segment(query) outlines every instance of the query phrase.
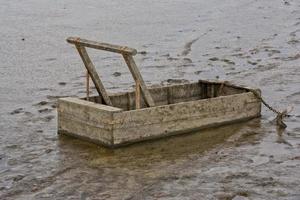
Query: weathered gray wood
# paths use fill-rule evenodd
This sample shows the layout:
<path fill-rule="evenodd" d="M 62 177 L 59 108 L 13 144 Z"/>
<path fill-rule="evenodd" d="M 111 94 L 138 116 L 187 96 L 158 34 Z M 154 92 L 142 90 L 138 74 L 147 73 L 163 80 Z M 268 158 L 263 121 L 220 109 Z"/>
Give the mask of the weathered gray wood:
<path fill-rule="evenodd" d="M 233 93 L 226 96 L 221 96 L 213 98 L 194 100 L 196 93 L 199 97 L 203 92 L 195 87 L 200 83 L 192 83 L 178 86 L 167 86 L 154 90 L 164 92 L 159 98 L 162 102 L 161 96 L 168 104 L 168 88 L 172 87 L 173 93 L 177 95 L 181 99 L 183 94 L 189 96 L 185 99 L 190 101 L 177 103 L 175 98 L 174 104 L 157 106 L 148 108 L 138 109 L 128 111 L 118 108 L 94 103 L 74 98 L 67 98 L 59 99 L 58 104 L 58 122 L 59 132 L 63 133 L 65 132 L 70 133 L 78 137 L 102 143 L 112 147 L 126 144 L 138 141 L 145 140 L 202 129 L 209 127 L 214 127 L 222 125 L 246 120 L 260 116 L 261 108 L 261 104 L 260 100 L 256 98 L 252 92 L 247 92 L 246 88 L 240 87 L 234 88 L 228 85 L 224 86 L 225 93 Z M 134 107 L 134 99 L 135 91 L 114 97 L 120 101 L 124 101 L 125 109 L 128 107 Z M 207 92 L 211 95 L 211 86 L 222 86 L 218 83 L 202 83 L 202 86 L 208 88 Z M 190 86 L 191 90 L 184 93 Z M 215 87 L 215 96 L 217 90 Z M 150 91 L 155 89 L 153 87 Z"/>
<path fill-rule="evenodd" d="M 136 89 L 135 87 L 136 93 L 135 91 L 136 99 L 135 98 L 136 105 L 136 109 L 140 109 L 141 108 L 141 104 L 140 91 L 140 84 L 137 80 L 136 83 Z"/>
<path fill-rule="evenodd" d="M 90 86 L 89 81 L 90 77 L 88 71 L 86 73 L 86 100 L 89 101 L 90 91 Z"/>
<path fill-rule="evenodd" d="M 104 144 L 109 145 L 113 144 L 113 113 L 122 111 L 122 109 L 117 108 L 109 106 L 99 104 L 71 97 L 63 98 L 58 100 L 58 128 L 60 133 L 71 135 L 89 140 L 97 141 Z"/>
<path fill-rule="evenodd" d="M 133 77 L 136 82 L 138 81 L 144 98 L 146 103 L 149 107 L 151 107 L 155 106 L 155 104 L 150 93 L 147 88 L 141 75 L 132 56 L 123 54 L 124 59 Z"/>
<path fill-rule="evenodd" d="M 213 127 L 234 122 L 246 120 L 260 116 L 260 102 L 253 97 L 251 93 L 245 93 L 240 97 L 236 97 L 240 95 L 221 97 L 219 100 L 215 101 L 213 99 L 201 100 L 185 103 L 180 103 L 171 105 L 140 110 L 135 110 L 131 112 L 114 113 L 114 145 L 128 143 L 153 138 L 161 137 L 166 135 L 170 135 L 208 127 Z M 131 115 L 129 116 L 123 116 L 125 115 Z"/>
<path fill-rule="evenodd" d="M 112 103 L 100 79 L 95 67 L 90 59 L 86 50 L 85 47 L 80 46 L 77 44 L 76 43 L 76 48 L 89 74 L 90 75 L 95 86 L 97 91 L 98 91 L 99 95 L 103 97 L 104 102 L 108 105 L 112 106 Z"/>
<path fill-rule="evenodd" d="M 78 37 L 69 37 L 68 39 L 67 37 L 67 42 L 73 44 L 91 48 L 108 51 L 123 54 L 136 55 L 138 50 L 124 46 L 115 45 L 106 43 L 102 43 L 84 39 L 82 39 Z"/>

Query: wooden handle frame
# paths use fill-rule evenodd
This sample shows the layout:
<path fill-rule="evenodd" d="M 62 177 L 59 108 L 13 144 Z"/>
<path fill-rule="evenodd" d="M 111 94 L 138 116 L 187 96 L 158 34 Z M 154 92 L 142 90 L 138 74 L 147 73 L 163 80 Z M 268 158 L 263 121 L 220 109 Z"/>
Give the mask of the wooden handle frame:
<path fill-rule="evenodd" d="M 136 99 L 135 101 L 136 105 L 136 109 L 141 109 L 141 97 L 140 93 L 142 92 L 146 105 L 150 107 L 155 106 L 153 99 L 143 79 L 133 58 L 137 53 L 136 49 L 131 48 L 124 46 L 114 45 L 106 43 L 102 43 L 89 40 L 82 39 L 78 37 L 70 37 L 66 39 L 69 44 L 74 44 L 88 72 L 87 77 L 87 85 L 86 89 L 87 95 L 87 100 L 89 97 L 89 85 L 88 81 L 90 76 L 95 86 L 97 91 L 107 105 L 113 106 L 108 94 L 105 89 L 102 83 L 94 65 L 89 57 L 85 47 L 117 53 L 122 54 L 123 57 L 135 81 L 136 87 L 135 93 Z"/>
<path fill-rule="evenodd" d="M 115 45 L 106 43 L 97 42 L 89 40 L 78 38 L 80 37 L 69 37 L 68 39 L 67 37 L 67 42 L 71 44 L 79 45 L 85 47 L 112 52 L 122 54 L 128 54 L 133 56 L 137 54 L 137 50 L 135 49 L 124 46 Z"/>

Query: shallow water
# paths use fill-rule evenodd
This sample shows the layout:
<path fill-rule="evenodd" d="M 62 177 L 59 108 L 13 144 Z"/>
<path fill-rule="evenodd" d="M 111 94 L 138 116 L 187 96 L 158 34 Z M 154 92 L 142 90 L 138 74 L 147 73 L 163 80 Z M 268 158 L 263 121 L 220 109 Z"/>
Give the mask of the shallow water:
<path fill-rule="evenodd" d="M 234 199 L 300 199 L 300 65 L 300 2 L 296 0 L 274 1 L 239 0 L 211 1 L 198 0 L 180 1 L 102 1 L 45 1 L 32 0 L 24 1 L 12 0 L 8 1 L 0 0 L 0 64 L 0 137 L 0 199 L 7 199 Z M 56 110 L 55 111 L 57 97 L 71 95 L 84 96 L 84 68 L 74 48 L 65 42 L 67 36 L 75 36 L 134 47 L 142 52 L 135 57 L 147 84 L 167 84 L 175 82 L 195 81 L 199 79 L 228 80 L 232 82 L 260 88 L 266 100 L 279 109 L 283 109 L 289 104 L 294 106 L 292 117 L 286 119 L 287 129 L 283 131 L 276 128 L 272 121 L 275 116 L 264 108 L 262 117 L 248 122 L 150 142 L 142 143 L 119 149 L 111 150 L 71 138 L 57 135 Z M 92 57 L 105 85 L 111 92 L 129 90 L 134 84 L 129 72 L 120 56 L 91 50 Z"/>

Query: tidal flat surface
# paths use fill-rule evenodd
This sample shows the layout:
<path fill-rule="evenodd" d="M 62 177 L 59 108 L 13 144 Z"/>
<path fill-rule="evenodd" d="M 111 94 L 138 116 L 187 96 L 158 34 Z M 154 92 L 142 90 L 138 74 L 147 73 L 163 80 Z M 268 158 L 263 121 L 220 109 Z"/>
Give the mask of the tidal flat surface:
<path fill-rule="evenodd" d="M 150 1 L 140 0 L 117 0 L 113 1 L 95 0 L 86 1 L 70 0 L 26 0 L 0 0 L 0 159 L 0 199 L 186 199 L 300 199 L 300 4 L 299 0 L 181 0 Z M 263 107 L 262 117 L 248 122 L 155 141 L 142 143 L 119 149 L 111 150 L 72 138 L 57 135 L 56 102 L 60 96 L 85 96 L 85 69 L 75 49 L 64 40 L 69 36 L 79 36 L 83 38 L 129 46 L 135 48 L 140 52 L 135 58 L 147 85 L 197 81 L 198 79 L 223 80 L 260 88 L 265 99 L 277 108 L 283 110 L 288 104 L 293 105 L 292 117 L 286 118 L 287 130 L 278 130 L 272 121 L 275 115 Z M 95 51 L 89 51 L 106 88 L 111 92 L 128 90 L 133 88 L 134 83 L 124 62 L 119 55 Z"/>

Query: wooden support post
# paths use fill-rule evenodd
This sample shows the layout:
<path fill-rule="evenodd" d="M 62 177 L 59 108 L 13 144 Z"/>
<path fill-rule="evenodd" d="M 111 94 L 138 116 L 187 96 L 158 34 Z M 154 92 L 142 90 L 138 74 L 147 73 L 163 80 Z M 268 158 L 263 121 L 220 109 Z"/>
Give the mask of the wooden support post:
<path fill-rule="evenodd" d="M 86 100 L 89 101 L 90 88 L 89 84 L 90 86 L 89 82 L 89 78 L 90 80 L 88 71 L 86 71 Z"/>
<path fill-rule="evenodd" d="M 106 104 L 112 106 L 111 100 L 106 92 L 104 87 L 98 75 L 94 66 L 89 57 L 85 47 L 97 49 L 122 54 L 129 69 L 136 83 L 136 108 L 141 108 L 140 90 L 142 91 L 142 95 L 145 100 L 146 105 L 150 107 L 155 106 L 155 104 L 149 91 L 146 86 L 140 73 L 132 56 L 136 55 L 138 53 L 135 49 L 124 46 L 114 45 L 106 43 L 102 43 L 83 39 L 76 37 L 68 37 L 67 42 L 75 45 L 83 61 L 86 68 L 87 68 L 88 72 L 92 79 L 99 94 L 103 99 Z M 88 88 L 86 93 L 89 93 Z"/>
<path fill-rule="evenodd" d="M 106 104 L 110 106 L 113 106 L 111 101 L 96 71 L 95 67 L 89 57 L 85 48 L 77 44 L 75 44 L 76 48 L 77 49 L 82 60 L 92 80 L 95 85 L 96 89 L 98 92 L 100 96 L 102 96 L 103 99 Z"/>
<path fill-rule="evenodd" d="M 136 109 L 140 109 L 141 107 L 141 98 L 140 95 L 141 97 L 140 92 L 140 85 L 138 81 L 136 81 L 135 92 L 135 97 Z"/>
<path fill-rule="evenodd" d="M 154 102 L 150 93 L 146 86 L 140 73 L 132 56 L 133 55 L 123 54 L 122 54 L 127 65 L 136 83 L 137 82 L 138 82 L 144 98 L 147 105 L 147 106 L 151 107 L 155 106 Z"/>

